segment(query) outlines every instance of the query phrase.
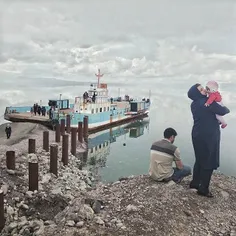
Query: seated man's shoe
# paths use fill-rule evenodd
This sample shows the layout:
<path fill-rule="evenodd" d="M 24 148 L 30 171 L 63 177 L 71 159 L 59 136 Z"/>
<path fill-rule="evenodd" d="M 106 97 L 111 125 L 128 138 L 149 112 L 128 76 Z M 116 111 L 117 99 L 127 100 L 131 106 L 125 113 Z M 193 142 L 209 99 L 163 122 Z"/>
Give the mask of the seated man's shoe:
<path fill-rule="evenodd" d="M 162 182 L 167 183 L 171 180 L 173 179 L 170 177 L 168 178 L 166 178 L 161 181 Z"/>
<path fill-rule="evenodd" d="M 212 193 L 211 192 L 205 193 L 198 190 L 197 193 L 198 195 L 203 196 L 210 198 L 213 198 L 214 197 Z"/>
<path fill-rule="evenodd" d="M 171 179 L 177 184 L 179 184 L 183 179 L 184 178 L 181 178 L 177 179 Z"/>

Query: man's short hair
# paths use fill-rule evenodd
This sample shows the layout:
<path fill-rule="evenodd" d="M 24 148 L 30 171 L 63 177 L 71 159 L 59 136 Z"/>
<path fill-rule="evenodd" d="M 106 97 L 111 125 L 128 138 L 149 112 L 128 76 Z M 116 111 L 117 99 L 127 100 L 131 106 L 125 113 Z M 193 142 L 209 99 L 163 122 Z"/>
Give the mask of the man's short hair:
<path fill-rule="evenodd" d="M 177 136 L 177 132 L 172 128 L 167 128 L 166 130 L 165 128 L 164 134 L 164 138 L 169 139 L 173 134 L 173 136 Z"/>

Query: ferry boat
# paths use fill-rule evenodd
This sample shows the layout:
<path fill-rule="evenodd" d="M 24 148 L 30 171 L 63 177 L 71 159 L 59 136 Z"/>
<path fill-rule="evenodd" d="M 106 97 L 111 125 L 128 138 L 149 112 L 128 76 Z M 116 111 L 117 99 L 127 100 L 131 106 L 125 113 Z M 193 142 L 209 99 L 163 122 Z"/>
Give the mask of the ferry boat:
<path fill-rule="evenodd" d="M 83 121 L 84 116 L 88 116 L 88 128 L 92 128 L 101 126 L 105 126 L 109 124 L 115 123 L 119 123 L 121 121 L 130 120 L 130 118 L 145 116 L 148 116 L 149 112 L 150 104 L 150 98 L 144 98 L 140 100 L 136 100 L 132 99 L 126 94 L 123 100 L 121 97 L 115 98 L 109 96 L 109 92 L 107 84 L 103 83 L 100 83 L 100 79 L 103 75 L 100 74 L 100 70 L 98 70 L 98 74 L 94 74 L 98 77 L 98 84 L 91 84 L 89 89 L 82 95 L 84 96 L 76 97 L 74 103 L 71 109 L 55 109 L 53 113 L 53 119 L 60 121 L 61 119 L 65 119 L 68 114 L 71 116 L 71 121 L 70 123 L 71 127 L 77 127 L 79 121 Z M 61 107 L 60 100 L 54 105 Z"/>
<path fill-rule="evenodd" d="M 104 75 L 100 73 L 100 69 L 98 69 L 98 74 L 95 74 L 98 79 L 97 84 L 91 84 L 89 90 L 84 92 L 83 96 L 79 96 L 75 97 L 74 103 L 70 105 L 69 99 L 49 100 L 48 106 L 44 106 L 49 115 L 44 118 L 44 117 L 35 116 L 30 113 L 31 108 L 30 106 L 20 107 L 7 107 L 5 113 L 5 119 L 12 121 L 24 121 L 42 123 L 48 122 L 52 126 L 59 122 L 60 123 L 62 119 L 66 119 L 67 115 L 70 115 L 70 127 L 78 127 L 78 122 L 83 121 L 84 116 L 88 116 L 88 126 L 89 130 L 96 130 L 108 128 L 111 126 L 117 125 L 131 121 L 135 119 L 141 119 L 148 117 L 150 105 L 150 98 L 134 99 L 130 98 L 127 94 L 124 98 L 118 97 L 114 98 L 109 95 L 108 87 L 106 83 L 100 83 L 100 78 Z M 44 121 L 46 117 L 47 121 Z"/>

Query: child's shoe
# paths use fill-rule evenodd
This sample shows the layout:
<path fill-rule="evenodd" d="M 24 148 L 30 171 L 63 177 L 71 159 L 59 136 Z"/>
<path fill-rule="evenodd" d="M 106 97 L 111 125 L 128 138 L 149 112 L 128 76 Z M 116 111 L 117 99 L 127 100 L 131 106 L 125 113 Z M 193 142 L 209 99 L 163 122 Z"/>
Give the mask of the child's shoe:
<path fill-rule="evenodd" d="M 226 124 L 222 124 L 221 127 L 223 129 L 228 125 Z"/>

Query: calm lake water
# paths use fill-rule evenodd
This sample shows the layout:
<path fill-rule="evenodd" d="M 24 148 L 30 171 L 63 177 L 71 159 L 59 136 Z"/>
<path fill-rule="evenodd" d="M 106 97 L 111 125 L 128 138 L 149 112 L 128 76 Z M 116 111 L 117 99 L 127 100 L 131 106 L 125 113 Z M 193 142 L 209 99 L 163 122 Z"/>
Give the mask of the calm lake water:
<path fill-rule="evenodd" d="M 155 113 L 158 114 L 158 112 L 154 110 L 154 114 L 151 114 L 150 118 L 141 121 L 137 121 L 123 126 L 120 126 L 92 135 L 89 141 L 89 151 L 87 163 L 88 164 L 87 168 L 91 170 L 94 174 L 98 176 L 98 180 L 105 182 L 112 182 L 117 180 L 121 177 L 148 173 L 149 163 L 149 153 L 152 142 L 161 138 L 164 129 L 166 128 L 165 123 L 168 124 L 167 120 L 163 116 L 155 117 Z M 179 133 L 177 138 L 175 144 L 179 146 L 181 151 L 181 156 L 184 163 L 193 167 L 194 161 L 194 155 L 191 140 L 191 128 L 187 125 L 185 129 L 177 130 Z M 225 153 L 221 156 L 222 163 L 221 168 L 217 170 L 229 175 L 233 175 L 236 176 L 235 168 L 229 164 L 230 162 L 230 156 Z M 223 150 L 227 149 L 227 145 L 223 145 Z M 174 122 L 173 127 L 178 126 Z"/>

